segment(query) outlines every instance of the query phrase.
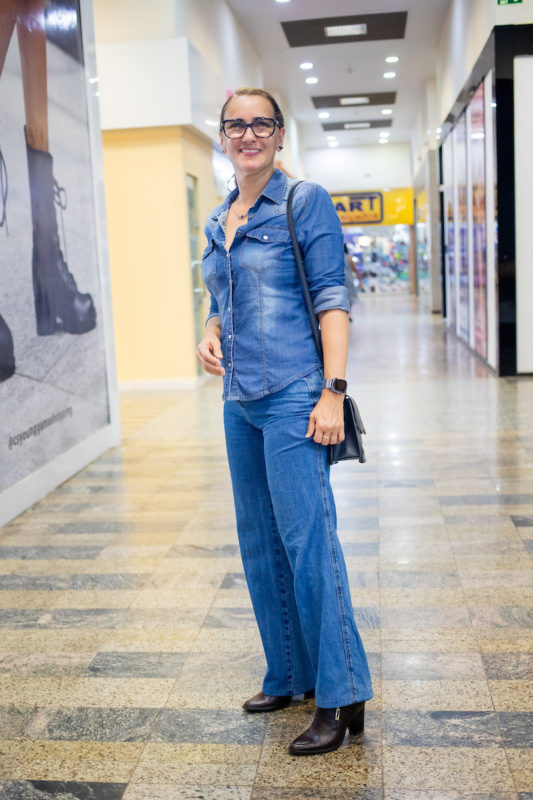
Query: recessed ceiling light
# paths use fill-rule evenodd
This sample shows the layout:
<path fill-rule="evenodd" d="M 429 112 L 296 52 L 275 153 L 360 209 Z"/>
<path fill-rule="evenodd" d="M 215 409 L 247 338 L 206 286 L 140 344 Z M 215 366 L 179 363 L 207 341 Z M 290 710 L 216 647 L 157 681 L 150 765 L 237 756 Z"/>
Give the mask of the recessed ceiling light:
<path fill-rule="evenodd" d="M 327 26 L 324 29 L 326 37 L 341 37 L 363 35 L 367 34 L 367 24 L 347 24 L 349 25 Z"/>
<path fill-rule="evenodd" d="M 338 146 L 338 142 L 333 140 L 328 142 L 329 147 L 336 147 Z"/>
<path fill-rule="evenodd" d="M 336 136 L 334 135 L 328 135 L 327 138 L 328 141 L 336 141 Z"/>
<path fill-rule="evenodd" d="M 383 75 L 384 78 L 388 79 L 392 79 L 396 77 L 396 73 L 394 72 L 385 72 Z"/>
<path fill-rule="evenodd" d="M 388 63 L 396 63 L 399 61 L 399 57 L 395 56 L 389 56 L 384 60 Z"/>
<path fill-rule="evenodd" d="M 388 138 L 380 138 L 378 141 L 379 144 L 384 144 L 389 143 L 389 142 Z"/>
<path fill-rule="evenodd" d="M 351 105 L 368 104 L 370 98 L 362 96 L 354 96 L 352 97 L 341 97 L 339 101 L 341 105 Z"/>
<path fill-rule="evenodd" d="M 307 78 L 306 77 L 305 82 L 308 84 L 315 84 L 318 82 L 318 78 L 313 76 L 311 76 Z"/>
<path fill-rule="evenodd" d="M 382 109 L 381 113 L 384 115 L 389 116 L 387 115 L 392 115 L 393 112 L 392 109 Z"/>
<path fill-rule="evenodd" d="M 290 0 L 276 0 L 276 2 L 281 3 L 290 2 Z"/>
<path fill-rule="evenodd" d="M 311 62 L 302 62 L 300 65 L 300 69 L 304 70 L 308 70 L 313 68 L 313 63 Z"/>
<path fill-rule="evenodd" d="M 319 112 L 318 117 L 321 119 L 327 119 L 330 117 L 330 113 L 326 111 L 321 111 L 323 112 Z"/>
<path fill-rule="evenodd" d="M 371 126 L 370 122 L 356 122 L 352 123 L 345 123 L 343 128 L 347 129 L 370 128 Z"/>
<path fill-rule="evenodd" d="M 380 131 L 379 136 L 382 137 L 388 137 L 390 136 L 390 132 L 388 131 Z"/>

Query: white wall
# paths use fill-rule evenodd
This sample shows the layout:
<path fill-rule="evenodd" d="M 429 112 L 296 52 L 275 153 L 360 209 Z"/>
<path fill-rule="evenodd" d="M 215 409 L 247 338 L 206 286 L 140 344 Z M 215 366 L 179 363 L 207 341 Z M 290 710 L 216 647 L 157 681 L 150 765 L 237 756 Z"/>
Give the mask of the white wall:
<path fill-rule="evenodd" d="M 411 140 L 412 150 L 412 160 L 415 176 L 427 156 L 429 150 L 438 150 L 439 141 L 436 135 L 440 125 L 438 113 L 436 78 L 430 78 L 425 83 L 423 97 L 417 114 Z"/>
<path fill-rule="evenodd" d="M 451 109 L 475 64 L 494 26 L 533 23 L 533 2 L 527 0 L 522 4 L 498 6 L 496 0 L 452 0 L 449 10 L 446 16 L 437 49 L 437 77 L 438 119 L 443 121 Z"/>
<path fill-rule="evenodd" d="M 412 185 L 410 144 L 391 144 L 344 148 L 342 147 L 309 149 L 304 152 L 304 165 L 307 178 L 320 184 L 330 192 L 344 192 L 358 190 L 408 187 Z"/>
<path fill-rule="evenodd" d="M 517 309 L 517 373 L 533 373 L 533 317 L 532 310 L 533 288 L 533 253 L 531 245 L 531 188 L 533 184 L 533 150 L 531 146 L 531 132 L 533 128 L 533 108 L 531 103 L 524 102 L 525 96 L 531 97 L 531 88 L 533 84 L 533 57 L 519 57 L 514 60 L 515 124 L 515 182 L 516 234 L 516 287 Z"/>
<path fill-rule="evenodd" d="M 225 0 L 158 0 L 154 4 L 141 0 L 93 0 L 102 110 L 102 125 L 104 129 L 193 123 L 213 138 L 219 138 L 216 128 L 205 127 L 205 118 L 217 120 L 219 110 L 229 92 L 243 85 L 262 86 L 261 62 Z"/>
<path fill-rule="evenodd" d="M 93 0 L 95 21 L 96 42 L 138 41 L 162 38 L 187 37 L 212 68 L 220 73 L 227 89 L 235 89 L 243 85 L 262 86 L 262 76 L 260 60 L 225 0 L 158 0 L 150 3 L 144 0 Z"/>

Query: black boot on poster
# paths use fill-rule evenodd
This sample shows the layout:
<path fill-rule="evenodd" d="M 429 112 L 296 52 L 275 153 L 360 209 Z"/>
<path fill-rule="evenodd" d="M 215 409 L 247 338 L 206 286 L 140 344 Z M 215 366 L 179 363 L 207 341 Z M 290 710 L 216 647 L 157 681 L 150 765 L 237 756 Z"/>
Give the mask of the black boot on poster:
<path fill-rule="evenodd" d="M 53 159 L 49 153 L 32 148 L 26 141 L 33 228 L 33 250 L 32 269 L 37 333 L 41 336 L 50 335 L 57 331 L 64 331 L 74 334 L 86 333 L 96 327 L 96 312 L 91 294 L 79 292 L 74 278 L 69 270 L 60 246 L 55 207 L 55 202 L 62 203 L 62 193 L 53 177 Z"/>
<path fill-rule="evenodd" d="M 296 756 L 321 754 L 336 750 L 342 744 L 347 728 L 351 735 L 357 735 L 362 733 L 364 729 L 365 702 L 360 702 L 338 708 L 321 708 L 317 707 L 314 719 L 310 727 L 289 745 L 289 753 Z"/>
<path fill-rule="evenodd" d="M 14 344 L 11 332 L 3 317 L 0 314 L 0 383 L 11 377 L 15 371 Z"/>

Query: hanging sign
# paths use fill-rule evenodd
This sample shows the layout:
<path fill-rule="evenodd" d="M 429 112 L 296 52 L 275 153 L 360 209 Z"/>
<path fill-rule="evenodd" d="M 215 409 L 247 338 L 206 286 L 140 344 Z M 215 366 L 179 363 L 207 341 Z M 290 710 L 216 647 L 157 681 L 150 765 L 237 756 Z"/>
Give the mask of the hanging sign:
<path fill-rule="evenodd" d="M 343 195 L 332 195 L 332 199 L 340 218 L 342 224 L 374 224 L 383 222 L 383 196 L 381 192 L 356 192 Z"/>
<path fill-rule="evenodd" d="M 413 199 L 413 189 L 410 187 L 387 190 L 374 190 L 366 192 L 351 192 L 340 194 L 330 194 L 342 224 L 346 226 L 355 225 L 386 225 L 405 224 L 410 225 L 414 224 Z"/>
<path fill-rule="evenodd" d="M 498 0 L 498 5 L 518 4 L 523 2 L 523 0 Z"/>

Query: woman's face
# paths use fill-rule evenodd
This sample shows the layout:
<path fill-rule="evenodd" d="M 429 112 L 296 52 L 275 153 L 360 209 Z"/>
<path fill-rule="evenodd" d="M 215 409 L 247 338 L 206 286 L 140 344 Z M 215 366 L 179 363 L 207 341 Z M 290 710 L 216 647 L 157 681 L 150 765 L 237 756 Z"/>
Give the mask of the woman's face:
<path fill-rule="evenodd" d="M 285 130 L 276 126 L 274 134 L 267 138 L 256 137 L 251 128 L 247 128 L 243 137 L 239 139 L 230 139 L 221 132 L 221 145 L 233 165 L 237 178 L 264 172 L 273 171 L 276 153 L 283 142 Z M 233 96 L 226 109 L 224 115 L 224 120 L 235 119 L 240 119 L 249 124 L 258 117 L 274 118 L 274 110 L 269 100 L 259 95 Z"/>

